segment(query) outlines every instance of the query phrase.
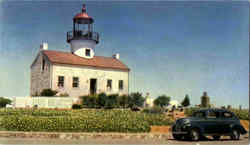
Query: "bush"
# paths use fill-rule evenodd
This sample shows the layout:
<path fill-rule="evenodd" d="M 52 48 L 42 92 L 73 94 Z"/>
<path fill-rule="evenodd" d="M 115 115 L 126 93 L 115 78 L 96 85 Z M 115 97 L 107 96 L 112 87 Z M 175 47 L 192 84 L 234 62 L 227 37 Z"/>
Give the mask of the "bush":
<path fill-rule="evenodd" d="M 121 95 L 123 96 L 118 96 L 118 106 L 122 108 L 128 108 L 130 105 L 130 100 L 131 100 L 129 96 L 127 95 Z"/>
<path fill-rule="evenodd" d="M 93 96 L 82 96 L 82 101 L 83 107 L 90 108 L 96 108 L 98 105 L 98 99 L 96 95 L 91 95 Z"/>
<path fill-rule="evenodd" d="M 38 114 L 41 116 L 34 116 L 31 112 L 32 109 L 28 110 L 20 110 L 22 111 L 12 109 L 12 110 L 9 109 L 10 112 L 19 112 L 14 115 L 8 115 L 4 116 L 1 120 L 1 127 L 7 130 L 14 131 L 44 131 L 55 132 L 59 131 L 64 132 L 149 132 L 152 125 L 168 125 L 173 124 L 164 115 L 156 114 L 147 114 L 138 112 L 134 112 L 127 110 L 72 110 L 58 111 L 65 113 L 61 116 L 54 116 L 55 110 L 41 110 L 41 112 L 47 112 L 47 114 Z M 41 109 L 37 109 L 36 114 Z M 24 114 L 19 114 L 22 112 Z M 49 115 L 51 113 L 54 115 Z"/>
<path fill-rule="evenodd" d="M 41 93 L 39 94 L 42 96 L 55 96 L 57 93 L 58 92 L 50 89 L 43 89 Z"/>
<path fill-rule="evenodd" d="M 82 100 L 82 103 L 83 107 L 90 108 L 103 108 L 107 109 L 120 108 L 126 108 L 131 107 L 129 108 L 136 107 L 142 107 L 144 103 L 145 99 L 142 96 L 142 94 L 137 92 L 138 93 L 131 93 L 130 96 L 124 95 L 120 96 L 117 94 L 113 94 L 107 95 L 104 93 L 102 93 L 98 95 L 93 95 L 81 96 Z"/>
<path fill-rule="evenodd" d="M 109 109 L 118 108 L 117 97 L 118 99 L 118 94 L 110 94 L 112 95 L 108 95 L 106 99 L 104 108 L 107 109 Z"/>
<path fill-rule="evenodd" d="M 72 107 L 72 109 L 82 109 L 84 107 L 82 105 L 78 104 L 73 104 Z"/>
<path fill-rule="evenodd" d="M 104 108 L 106 103 L 107 97 L 108 96 L 104 93 L 100 93 L 98 96 L 98 101 L 97 102 L 100 107 Z"/>
<path fill-rule="evenodd" d="M 144 98 L 141 93 L 137 92 L 136 93 L 132 93 L 130 94 L 129 103 L 129 107 L 143 107 L 145 99 Z"/>
<path fill-rule="evenodd" d="M 0 97 L 0 108 L 6 107 L 7 104 L 11 104 L 11 100 L 9 99 L 3 98 L 5 97 Z"/>
<path fill-rule="evenodd" d="M 194 112 L 199 110 L 201 108 L 195 107 L 190 107 L 192 108 L 187 108 L 184 110 L 184 114 L 188 116 L 192 116 L 192 115 Z"/>
<path fill-rule="evenodd" d="M 165 111 L 166 110 L 161 107 L 155 106 L 151 108 L 147 108 L 143 110 L 144 113 L 148 113 L 157 114 L 163 114 Z"/>
<path fill-rule="evenodd" d="M 63 93 L 58 96 L 62 97 L 69 97 L 69 94 L 67 93 Z"/>

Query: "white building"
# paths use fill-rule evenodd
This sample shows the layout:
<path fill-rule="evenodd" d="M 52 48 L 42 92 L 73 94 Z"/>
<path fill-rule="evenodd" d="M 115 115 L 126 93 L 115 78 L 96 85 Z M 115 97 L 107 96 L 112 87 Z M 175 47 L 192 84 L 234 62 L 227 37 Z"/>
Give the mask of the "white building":
<path fill-rule="evenodd" d="M 128 94 L 129 80 L 129 73 L 130 69 L 121 61 L 118 54 L 116 54 L 111 57 L 95 56 L 95 50 L 94 52 L 95 45 L 99 43 L 99 34 L 93 31 L 93 25 L 94 21 L 86 12 L 85 4 L 83 5 L 82 12 L 77 14 L 73 19 L 73 31 L 67 32 L 67 41 L 71 46 L 71 51 L 67 52 L 48 50 L 48 44 L 44 43 L 40 46 L 40 50 L 36 57 L 31 66 L 31 80 L 30 95 L 38 94 L 44 89 L 50 88 L 50 89 L 59 91 L 61 93 L 66 93 L 73 97 L 78 97 L 84 95 L 93 94 L 97 94 L 103 92 L 109 94 L 113 93 L 124 94 Z"/>

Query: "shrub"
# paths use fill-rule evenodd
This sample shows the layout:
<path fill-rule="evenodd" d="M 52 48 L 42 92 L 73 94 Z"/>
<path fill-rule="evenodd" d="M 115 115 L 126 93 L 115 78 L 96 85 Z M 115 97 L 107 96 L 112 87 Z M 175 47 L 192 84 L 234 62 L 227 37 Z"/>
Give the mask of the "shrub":
<path fill-rule="evenodd" d="M 145 99 L 144 98 L 141 93 L 137 92 L 135 93 L 131 93 L 130 95 L 129 102 L 129 106 L 132 107 L 134 106 L 139 107 L 143 107 Z"/>
<path fill-rule="evenodd" d="M 104 105 L 105 109 L 111 109 L 119 107 L 118 106 L 117 100 L 118 96 L 118 94 L 110 94 L 112 95 L 108 95 L 105 102 L 105 107 Z"/>
<path fill-rule="evenodd" d="M 192 115 L 194 112 L 199 110 L 201 108 L 193 107 L 191 108 L 187 108 L 184 110 L 184 114 L 188 116 L 192 116 Z"/>
<path fill-rule="evenodd" d="M 63 93 L 58 96 L 62 97 L 69 97 L 69 94 L 67 93 Z"/>
<path fill-rule="evenodd" d="M 90 96 L 84 96 L 80 97 L 82 98 L 82 101 L 83 107 L 90 108 L 96 108 L 98 106 L 97 101 L 98 103 L 98 99 L 96 95 L 92 95 Z"/>
<path fill-rule="evenodd" d="M 82 109 L 84 107 L 82 105 L 78 104 L 73 104 L 72 107 L 72 109 Z"/>
<path fill-rule="evenodd" d="M 11 100 L 3 97 L 0 97 L 0 108 L 6 107 L 7 104 L 11 104 Z"/>
<path fill-rule="evenodd" d="M 104 93 L 100 93 L 98 96 L 98 101 L 97 102 L 100 107 L 105 107 L 106 102 L 107 98 L 107 95 Z"/>
<path fill-rule="evenodd" d="M 129 103 L 130 99 L 131 98 L 127 95 L 121 95 L 123 96 L 118 96 L 118 100 L 117 103 L 118 101 L 118 106 L 124 108 L 128 108 L 129 106 L 130 101 Z"/>
<path fill-rule="evenodd" d="M 57 93 L 58 92 L 50 89 L 43 89 L 41 93 L 39 94 L 42 96 L 55 96 Z"/>
<path fill-rule="evenodd" d="M 161 107 L 155 106 L 151 108 L 146 108 L 142 111 L 145 113 L 159 114 L 163 114 L 165 111 L 166 110 Z"/>

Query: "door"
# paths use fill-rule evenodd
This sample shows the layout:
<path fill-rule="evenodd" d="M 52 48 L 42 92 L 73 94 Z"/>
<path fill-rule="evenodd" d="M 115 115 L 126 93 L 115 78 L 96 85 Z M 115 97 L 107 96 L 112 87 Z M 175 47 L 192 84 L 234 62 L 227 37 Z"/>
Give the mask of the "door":
<path fill-rule="evenodd" d="M 97 86 L 97 79 L 90 79 L 90 93 L 91 95 L 96 94 Z"/>
<path fill-rule="evenodd" d="M 222 127 L 222 132 L 223 134 L 227 134 L 231 133 L 231 128 L 230 126 L 235 123 L 234 116 L 231 112 L 222 112 L 221 121 L 222 119 L 222 124 L 221 129 Z"/>
<path fill-rule="evenodd" d="M 206 133 L 211 134 L 216 134 L 221 132 L 221 126 L 219 118 L 220 115 L 218 114 L 220 113 L 212 110 L 210 110 L 207 112 L 206 123 L 206 127 L 205 129 Z"/>

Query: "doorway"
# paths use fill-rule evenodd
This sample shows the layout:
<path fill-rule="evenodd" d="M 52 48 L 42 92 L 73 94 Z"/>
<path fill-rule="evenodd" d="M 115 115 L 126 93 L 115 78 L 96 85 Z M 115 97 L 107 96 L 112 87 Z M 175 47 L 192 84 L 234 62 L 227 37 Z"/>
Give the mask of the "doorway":
<path fill-rule="evenodd" d="M 97 79 L 90 79 L 90 93 L 91 95 L 96 94 L 97 86 Z"/>

